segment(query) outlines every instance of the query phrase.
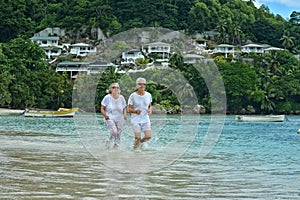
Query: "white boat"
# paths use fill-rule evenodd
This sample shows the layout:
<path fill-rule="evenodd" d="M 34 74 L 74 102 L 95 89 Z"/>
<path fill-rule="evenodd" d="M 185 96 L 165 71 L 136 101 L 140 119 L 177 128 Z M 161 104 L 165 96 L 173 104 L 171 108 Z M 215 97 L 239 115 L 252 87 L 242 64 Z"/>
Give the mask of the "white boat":
<path fill-rule="evenodd" d="M 56 111 L 26 111 L 24 114 L 25 117 L 42 118 L 70 118 L 74 117 L 75 114 L 78 110 L 78 108 L 68 109 L 64 108 L 60 108 Z"/>
<path fill-rule="evenodd" d="M 285 115 L 237 115 L 236 117 L 236 121 L 241 122 L 282 122 L 284 121 Z"/>

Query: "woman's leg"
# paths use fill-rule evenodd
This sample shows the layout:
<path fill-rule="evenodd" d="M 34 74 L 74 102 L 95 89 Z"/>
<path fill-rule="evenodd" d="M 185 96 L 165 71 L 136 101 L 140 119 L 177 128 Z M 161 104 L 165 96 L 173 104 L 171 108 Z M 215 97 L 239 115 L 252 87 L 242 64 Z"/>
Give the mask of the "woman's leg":
<path fill-rule="evenodd" d="M 116 133 L 115 144 L 119 145 L 121 140 L 121 135 L 123 128 L 123 126 L 124 122 L 122 121 L 117 121 L 116 124 L 116 129 L 117 129 Z"/>
<path fill-rule="evenodd" d="M 109 144 L 113 139 L 115 143 L 116 140 L 117 134 L 117 127 L 115 122 L 111 120 L 107 120 L 106 123 L 108 128 L 110 132 L 109 140 Z"/>

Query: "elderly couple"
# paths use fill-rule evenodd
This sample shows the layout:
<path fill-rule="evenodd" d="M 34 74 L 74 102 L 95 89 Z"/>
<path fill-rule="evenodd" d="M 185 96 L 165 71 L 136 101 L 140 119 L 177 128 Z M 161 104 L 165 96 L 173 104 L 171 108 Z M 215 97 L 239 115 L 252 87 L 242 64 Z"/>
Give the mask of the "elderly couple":
<path fill-rule="evenodd" d="M 109 148 L 111 140 L 115 141 L 114 142 L 114 148 L 118 147 L 120 143 L 121 134 L 123 126 L 124 120 L 126 120 L 126 116 L 127 110 L 131 115 L 131 123 L 134 133 L 135 138 L 134 145 L 135 150 L 143 143 L 151 139 L 151 126 L 149 117 L 152 113 L 152 105 L 151 107 L 152 98 L 151 94 L 145 90 L 146 86 L 146 79 L 142 78 L 137 78 L 136 83 L 137 91 L 133 93 L 129 96 L 128 103 L 128 108 L 126 111 L 126 103 L 124 97 L 120 93 L 120 88 L 118 83 L 114 83 L 110 85 L 109 90 L 109 94 L 104 97 L 101 103 L 101 112 L 105 119 L 108 128 L 110 132 L 110 136 L 106 143 L 106 148 Z M 141 133 L 144 132 L 144 136 L 145 137 L 141 138 Z"/>

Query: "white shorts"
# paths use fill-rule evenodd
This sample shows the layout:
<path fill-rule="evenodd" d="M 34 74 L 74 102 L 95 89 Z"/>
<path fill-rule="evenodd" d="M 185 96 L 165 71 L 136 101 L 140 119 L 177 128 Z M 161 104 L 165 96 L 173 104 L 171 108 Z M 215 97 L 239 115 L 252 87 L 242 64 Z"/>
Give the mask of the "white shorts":
<path fill-rule="evenodd" d="M 131 123 L 132 127 L 134 131 L 134 133 L 139 133 L 149 130 L 151 130 L 151 124 L 149 123 Z"/>

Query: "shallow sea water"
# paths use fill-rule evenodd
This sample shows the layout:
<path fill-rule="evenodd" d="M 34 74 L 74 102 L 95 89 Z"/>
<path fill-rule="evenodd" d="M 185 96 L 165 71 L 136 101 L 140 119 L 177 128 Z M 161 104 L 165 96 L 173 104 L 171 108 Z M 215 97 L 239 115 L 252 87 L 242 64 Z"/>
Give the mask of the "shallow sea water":
<path fill-rule="evenodd" d="M 128 119 L 125 125 L 122 137 L 122 144 L 118 150 L 105 150 L 104 141 L 108 135 L 107 130 L 101 116 L 94 116 L 79 116 L 73 119 L 48 119 L 26 118 L 19 116 L 0 116 L 0 199 L 300 199 L 300 134 L 296 133 L 300 126 L 300 116 L 288 116 L 283 123 L 246 123 L 236 122 L 234 116 L 226 116 L 224 124 L 220 121 L 211 127 L 212 117 L 208 115 L 197 117 L 193 115 L 183 117 L 179 115 L 152 115 L 153 136 L 146 149 L 133 151 L 132 147 L 133 137 Z M 210 150 L 205 156 L 200 156 L 203 146 Z M 220 136 L 214 132 L 216 124 L 221 128 Z M 213 138 L 207 137 L 211 131 Z M 205 142 L 205 137 L 213 140 Z"/>

